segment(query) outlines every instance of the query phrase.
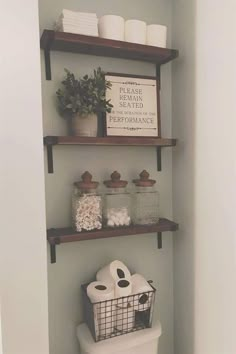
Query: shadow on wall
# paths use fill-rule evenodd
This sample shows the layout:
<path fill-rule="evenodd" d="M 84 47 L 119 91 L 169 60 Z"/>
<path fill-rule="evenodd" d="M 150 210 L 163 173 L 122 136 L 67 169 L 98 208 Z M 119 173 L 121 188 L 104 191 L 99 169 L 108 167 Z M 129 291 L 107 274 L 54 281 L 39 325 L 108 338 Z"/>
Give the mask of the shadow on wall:
<path fill-rule="evenodd" d="M 180 58 L 172 64 L 172 92 L 173 136 L 178 137 L 178 145 L 176 150 L 173 155 L 173 216 L 175 221 L 180 223 L 180 229 L 176 234 L 174 238 L 174 340 L 175 354 L 187 354 L 194 353 L 194 280 L 195 276 L 194 261 L 194 202 L 195 198 L 194 193 L 194 157 L 195 153 L 194 149 L 195 127 L 195 82 L 196 78 L 195 71 L 195 19 L 196 13 L 195 0 L 191 0 L 184 2 L 181 0 L 175 0 L 173 4 L 173 48 L 178 48 L 180 52 Z"/>

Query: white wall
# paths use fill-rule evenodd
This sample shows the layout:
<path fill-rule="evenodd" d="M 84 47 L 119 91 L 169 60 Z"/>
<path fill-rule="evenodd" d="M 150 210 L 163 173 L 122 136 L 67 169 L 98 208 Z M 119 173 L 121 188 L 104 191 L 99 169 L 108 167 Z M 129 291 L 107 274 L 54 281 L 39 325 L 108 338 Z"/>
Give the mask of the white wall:
<path fill-rule="evenodd" d="M 113 259 L 121 259 L 134 271 L 142 272 L 147 278 L 153 279 L 158 289 L 156 312 L 162 323 L 163 329 L 163 334 L 160 341 L 160 354 L 173 354 L 173 290 L 172 237 L 171 233 L 163 233 L 163 250 L 157 250 L 157 238 L 156 234 L 87 241 L 61 245 L 57 247 L 57 264 L 48 264 L 49 284 L 49 325 L 51 354 L 78 354 L 78 346 L 75 334 L 75 328 L 77 324 L 83 321 L 80 287 L 82 283 L 90 281 L 99 267 Z M 51 175 L 45 173 L 47 210 L 47 228 L 70 225 L 72 184 L 86 170 L 91 171 L 97 181 L 107 180 L 112 171 L 116 169 L 120 171 L 123 178 L 131 180 L 144 168 L 150 171 L 152 178 L 157 179 L 157 185 L 161 195 L 161 214 L 167 217 L 172 217 L 172 149 L 163 149 L 163 172 L 157 172 L 156 159 L 156 153 L 154 148 L 131 147 L 99 147 L 57 146 L 54 150 L 55 173 Z M 52 52 L 52 81 L 45 80 L 43 55 L 42 60 L 43 110 L 44 134 L 66 134 L 66 125 L 63 119 L 58 115 L 55 105 L 55 93 L 64 75 L 65 67 L 80 75 L 90 72 L 100 65 L 104 70 L 118 72 L 149 75 L 155 74 L 155 65 L 131 61 L 58 52 Z M 116 1 L 103 0 L 96 2 L 90 0 L 84 1 L 40 0 L 40 28 L 51 28 L 52 24 L 60 13 L 62 8 L 68 8 L 76 10 L 97 12 L 98 16 L 108 13 L 113 13 L 129 18 L 134 17 L 145 20 L 149 23 L 161 22 L 167 24 L 171 34 L 171 8 L 172 4 L 171 0 L 124 1 Z M 171 137 L 171 67 L 168 63 L 162 70 L 162 90 L 161 95 L 163 136 Z"/>
<path fill-rule="evenodd" d="M 1 253 L 0 261 L 1 277 L 1 310 L 3 349 L 4 354 L 48 354 L 48 329 L 47 284 L 45 214 L 42 132 L 42 124 L 40 70 L 38 16 L 38 0 L 7 0 L 1 2 L 1 96 L 1 128 L 0 132 L 1 138 Z"/>
<path fill-rule="evenodd" d="M 181 230 L 175 239 L 174 250 L 174 263 L 175 277 L 174 288 L 175 310 L 175 346 L 176 354 L 236 354 L 235 326 L 236 306 L 235 300 L 236 296 L 236 230 L 235 225 L 236 195 L 235 176 L 236 178 L 235 141 L 236 126 L 235 121 L 235 101 L 236 75 L 234 62 L 235 52 L 235 19 L 236 3 L 232 0 L 225 2 L 209 0 L 187 1 L 178 0 L 174 2 L 173 21 L 174 44 L 180 48 L 182 58 L 173 68 L 174 79 L 173 92 L 173 132 L 180 137 L 180 148 L 174 159 L 173 181 L 174 205 L 174 217 L 181 222 Z"/>
<path fill-rule="evenodd" d="M 236 231 L 235 221 L 236 201 L 236 161 L 235 157 L 236 145 L 235 141 L 236 133 L 236 107 L 235 103 L 236 81 L 236 72 L 233 60 L 236 54 L 235 21 L 236 4 L 234 0 L 228 0 L 222 9 L 222 1 L 204 0 L 197 2 L 196 71 L 196 139 L 195 162 L 195 292 L 195 352 L 200 354 L 219 354 L 223 353 L 232 354 L 236 352 L 235 324 L 236 310 L 236 255 L 235 251 Z"/>
<path fill-rule="evenodd" d="M 0 354 L 3 354 L 2 343 L 2 324 L 1 321 L 2 323 L 1 316 L 1 307 L 0 310 Z"/>

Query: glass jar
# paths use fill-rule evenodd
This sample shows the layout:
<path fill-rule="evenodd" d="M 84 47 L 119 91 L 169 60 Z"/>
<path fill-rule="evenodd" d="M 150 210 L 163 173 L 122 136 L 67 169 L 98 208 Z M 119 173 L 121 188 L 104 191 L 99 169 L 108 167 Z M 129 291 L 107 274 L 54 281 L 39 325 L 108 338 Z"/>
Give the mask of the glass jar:
<path fill-rule="evenodd" d="M 74 184 L 74 189 L 72 199 L 72 215 L 73 227 L 79 232 L 84 231 L 90 231 L 96 229 L 101 229 L 102 225 L 102 209 L 101 196 L 97 193 L 98 182 L 92 181 L 92 175 L 86 171 L 82 176 L 82 181 L 76 182 Z"/>
<path fill-rule="evenodd" d="M 135 192 L 133 198 L 133 223 L 140 225 L 153 224 L 158 223 L 159 219 L 159 194 L 156 190 L 154 185 L 157 181 L 149 179 L 149 173 L 144 169 L 140 174 L 140 179 L 132 180 L 135 185 Z"/>
<path fill-rule="evenodd" d="M 115 170 L 111 175 L 111 180 L 103 181 L 107 189 L 106 193 L 104 197 L 104 207 L 103 212 L 104 222 L 105 226 L 110 227 L 117 227 L 126 226 L 130 225 L 131 221 L 130 211 L 131 207 L 131 200 L 130 193 L 127 192 L 126 189 L 128 182 L 120 179 L 120 174 Z"/>

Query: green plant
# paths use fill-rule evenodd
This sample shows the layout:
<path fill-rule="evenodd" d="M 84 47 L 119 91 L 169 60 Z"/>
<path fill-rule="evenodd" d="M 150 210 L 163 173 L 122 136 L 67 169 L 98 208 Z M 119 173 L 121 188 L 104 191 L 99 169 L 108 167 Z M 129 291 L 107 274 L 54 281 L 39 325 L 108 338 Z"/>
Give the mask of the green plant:
<path fill-rule="evenodd" d="M 65 68 L 66 75 L 65 79 L 61 82 L 62 86 L 56 93 L 58 101 L 60 113 L 65 117 L 71 117 L 78 113 L 79 114 L 85 116 L 89 114 L 104 112 L 108 112 L 110 113 L 113 106 L 110 102 L 110 100 L 106 100 L 106 90 L 111 88 L 112 85 L 111 82 L 105 79 L 105 74 L 100 67 L 96 70 L 94 70 L 93 75 L 89 77 L 88 75 L 82 76 L 84 78 L 76 79 L 73 73 L 66 69 Z"/>

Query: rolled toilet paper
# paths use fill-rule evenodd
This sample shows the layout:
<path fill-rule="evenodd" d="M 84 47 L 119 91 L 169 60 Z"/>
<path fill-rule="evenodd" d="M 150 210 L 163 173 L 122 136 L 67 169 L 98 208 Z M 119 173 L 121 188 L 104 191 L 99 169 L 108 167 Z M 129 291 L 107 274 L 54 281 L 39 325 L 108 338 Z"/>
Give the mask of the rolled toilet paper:
<path fill-rule="evenodd" d="M 115 295 L 114 290 L 114 286 L 111 284 L 99 281 L 96 281 L 89 284 L 87 288 L 87 294 L 93 304 L 94 314 L 95 327 L 96 337 L 105 337 L 110 335 L 114 331 L 116 306 L 113 302 Z"/>
<path fill-rule="evenodd" d="M 123 17 L 114 15 L 104 15 L 99 19 L 98 24 L 98 28 L 99 36 L 103 38 L 109 39 L 116 40 L 124 41 L 124 33 L 125 21 Z"/>
<path fill-rule="evenodd" d="M 155 46 L 159 47 L 166 48 L 167 38 L 167 27 L 162 25 L 153 24 L 147 26 L 147 38 L 146 42 L 148 45 Z"/>
<path fill-rule="evenodd" d="M 120 279 L 124 279 L 124 278 L 128 280 L 130 279 L 131 275 L 129 270 L 123 262 L 116 260 L 115 260 L 99 270 L 97 273 L 96 277 L 97 281 L 104 281 L 111 284 L 115 285 L 115 282 Z"/>
<path fill-rule="evenodd" d="M 111 284 L 100 281 L 95 281 L 91 283 L 90 283 L 87 288 L 87 294 L 93 304 L 94 303 L 109 300 L 114 299 L 114 286 Z"/>
<path fill-rule="evenodd" d="M 123 332 L 127 332 L 131 330 L 134 326 L 135 320 L 135 312 L 134 308 L 131 304 L 132 302 L 131 300 L 132 296 L 128 296 L 132 294 L 132 286 L 130 281 L 125 279 L 121 279 L 116 282 L 115 288 L 116 304 L 116 323 L 115 328 L 119 331 Z"/>
<path fill-rule="evenodd" d="M 146 44 L 146 24 L 144 21 L 136 20 L 127 20 L 125 23 L 125 41 L 130 42 L 141 44 Z"/>
<path fill-rule="evenodd" d="M 151 286 L 142 275 L 138 274 L 135 274 L 131 276 L 132 290 L 132 299 L 133 303 L 131 304 L 137 312 L 138 311 L 144 311 L 150 308 L 152 304 L 153 294 L 153 289 Z"/>
<path fill-rule="evenodd" d="M 129 304 L 127 304 L 127 306 L 122 307 L 117 305 L 116 314 L 116 320 L 115 327 L 118 331 L 125 332 L 131 331 L 133 329 L 135 322 L 135 312 L 133 307 Z"/>
<path fill-rule="evenodd" d="M 127 279 L 120 279 L 116 281 L 115 286 L 115 298 L 127 297 L 132 294 L 132 287 L 131 282 Z M 118 298 L 117 302 L 119 300 Z M 122 299 L 121 300 L 122 302 Z"/>

